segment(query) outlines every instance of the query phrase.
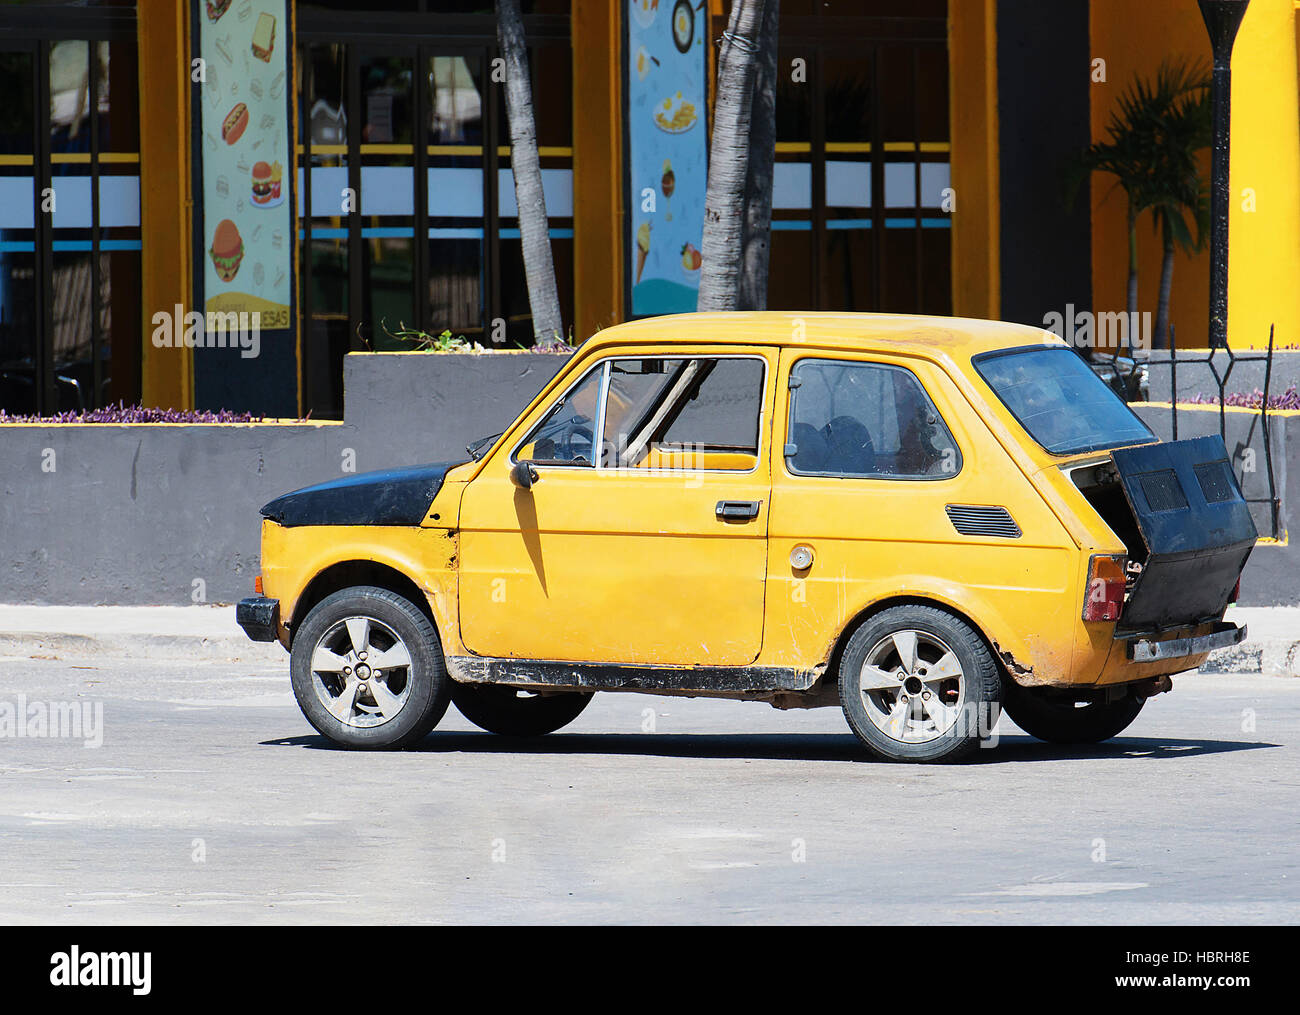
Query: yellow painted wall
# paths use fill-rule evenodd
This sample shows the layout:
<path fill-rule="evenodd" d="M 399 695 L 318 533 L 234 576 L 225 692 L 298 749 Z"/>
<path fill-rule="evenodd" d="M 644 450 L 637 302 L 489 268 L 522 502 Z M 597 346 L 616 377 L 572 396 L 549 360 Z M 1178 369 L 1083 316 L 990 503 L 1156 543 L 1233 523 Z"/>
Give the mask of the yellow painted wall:
<path fill-rule="evenodd" d="M 1277 320 L 1279 343 L 1300 342 L 1300 158 L 1300 107 L 1297 103 L 1296 41 L 1293 0 L 1252 0 L 1234 53 L 1232 183 L 1234 197 L 1230 227 L 1229 339 L 1235 349 L 1266 344 L 1269 321 Z M 1163 58 L 1200 58 L 1208 70 L 1211 60 L 1209 38 L 1196 3 L 1173 0 L 1136 4 L 1128 0 L 1091 0 L 1091 57 L 1106 60 L 1106 82 L 1092 84 L 1092 137 L 1102 141 L 1117 99 L 1137 75 L 1152 76 Z M 1092 183 L 1093 226 L 1092 249 L 1094 311 L 1122 311 L 1126 308 L 1127 254 L 1125 198 L 1112 178 L 1098 173 Z M 1189 255 L 1179 252 L 1175 260 L 1171 317 L 1181 348 L 1205 347 L 1208 333 L 1209 254 Z M 1149 215 L 1139 221 L 1139 310 L 1156 313 L 1163 251 Z M 1244 212 L 1240 195 L 1248 185 L 1258 193 L 1258 212 Z M 1205 175 L 1209 176 L 1209 151 L 1204 158 Z"/>
<path fill-rule="evenodd" d="M 1000 315 L 1000 200 L 998 142 L 996 0 L 949 0 L 950 121 L 952 185 L 957 194 L 952 227 L 952 282 L 954 315 L 997 319 Z"/>
<path fill-rule="evenodd" d="M 164 408 L 190 408 L 193 404 L 192 351 L 184 348 L 154 348 L 152 316 L 159 311 L 173 312 L 175 304 L 189 309 L 192 298 L 192 210 L 189 111 L 190 88 L 189 63 L 188 4 L 140 3 L 137 15 L 141 154 L 142 318 L 142 404 Z"/>
<path fill-rule="evenodd" d="M 1297 102 L 1297 63 L 1294 0 L 1252 0 L 1238 37 L 1233 64 L 1232 212 L 1230 221 L 1229 340 L 1234 347 L 1266 344 L 1269 325 L 1276 323 L 1278 343 L 1300 343 L 1300 106 Z M 1256 211 L 1246 211 L 1244 192 L 1249 188 L 1255 192 Z"/>

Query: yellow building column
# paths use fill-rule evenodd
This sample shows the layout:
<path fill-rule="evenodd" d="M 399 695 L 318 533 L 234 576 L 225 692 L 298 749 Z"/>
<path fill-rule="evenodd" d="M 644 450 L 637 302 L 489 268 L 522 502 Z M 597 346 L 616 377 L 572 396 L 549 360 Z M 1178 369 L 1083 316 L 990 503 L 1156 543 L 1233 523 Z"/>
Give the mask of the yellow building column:
<path fill-rule="evenodd" d="M 178 304 L 188 313 L 192 296 L 192 214 L 190 122 L 190 56 L 187 3 L 139 3 L 138 8 L 139 95 L 141 176 L 142 400 L 147 407 L 190 408 L 193 404 L 192 351 L 182 348 L 155 348 L 151 340 L 154 314 L 163 311 L 172 314 Z"/>
<path fill-rule="evenodd" d="M 1237 37 L 1232 63 L 1231 204 L 1229 234 L 1229 342 L 1234 349 L 1266 347 L 1270 325 L 1276 324 L 1278 344 L 1300 343 L 1300 103 L 1297 91 L 1296 0 L 1252 0 Z"/>
<path fill-rule="evenodd" d="M 622 52 L 622 6 L 605 0 L 573 0 L 571 17 L 573 65 L 573 113 L 574 269 L 575 303 L 574 342 L 582 341 L 599 329 L 622 321 L 624 306 L 625 241 L 623 226 L 623 173 L 621 56 Z"/>
<path fill-rule="evenodd" d="M 1000 182 L 997 65 L 996 0 L 961 0 L 949 4 L 951 179 L 956 201 L 952 219 L 952 291 L 954 315 L 995 319 L 1000 316 Z"/>

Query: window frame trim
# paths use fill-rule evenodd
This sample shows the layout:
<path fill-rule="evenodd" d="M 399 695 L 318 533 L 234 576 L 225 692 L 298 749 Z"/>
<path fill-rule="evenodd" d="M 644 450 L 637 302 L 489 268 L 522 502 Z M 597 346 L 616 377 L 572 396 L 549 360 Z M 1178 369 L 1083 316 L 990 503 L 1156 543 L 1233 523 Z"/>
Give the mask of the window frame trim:
<path fill-rule="evenodd" d="M 763 370 L 757 421 L 757 447 L 754 466 L 748 470 L 671 468 L 647 469 L 635 467 L 605 467 L 600 460 L 604 456 L 597 453 L 598 462 L 580 467 L 571 463 L 529 461 L 537 469 L 560 468 L 566 470 L 592 468 L 594 472 L 612 475 L 638 476 L 714 474 L 732 476 L 750 476 L 762 469 L 764 449 L 764 421 L 767 414 L 769 383 L 774 374 L 767 357 L 757 351 L 739 353 L 697 353 L 679 352 L 642 355 L 627 352 L 615 353 L 598 359 L 558 396 L 552 400 L 537 421 L 512 448 L 507 458 L 508 465 L 513 466 L 519 463 L 518 453 L 559 402 L 567 398 L 597 369 L 601 370 L 601 386 L 598 396 L 598 411 L 600 415 L 597 425 L 600 441 L 598 446 L 603 448 L 606 400 L 613 362 L 623 359 L 649 360 L 746 359 L 759 362 Z"/>

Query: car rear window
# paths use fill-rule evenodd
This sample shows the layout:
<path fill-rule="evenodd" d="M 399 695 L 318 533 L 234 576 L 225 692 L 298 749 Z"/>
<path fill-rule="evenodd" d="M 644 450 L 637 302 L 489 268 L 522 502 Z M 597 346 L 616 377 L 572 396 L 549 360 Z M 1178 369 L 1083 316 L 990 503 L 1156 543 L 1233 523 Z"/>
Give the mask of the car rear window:
<path fill-rule="evenodd" d="M 979 373 L 1032 438 L 1051 454 L 1066 455 L 1156 441 L 1155 435 L 1087 364 L 1071 349 L 1041 347 L 983 354 L 972 359 Z"/>

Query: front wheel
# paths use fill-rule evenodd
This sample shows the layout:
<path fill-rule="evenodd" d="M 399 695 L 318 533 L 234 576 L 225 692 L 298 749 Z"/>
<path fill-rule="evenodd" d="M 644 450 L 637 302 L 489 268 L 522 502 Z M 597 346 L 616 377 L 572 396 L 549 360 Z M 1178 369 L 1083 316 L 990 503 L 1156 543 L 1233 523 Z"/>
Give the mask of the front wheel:
<path fill-rule="evenodd" d="M 583 711 L 594 695 L 586 692 L 561 692 L 542 694 L 508 686 L 485 684 L 454 683 L 451 692 L 452 700 L 464 717 L 485 731 L 507 736 L 527 737 L 545 735 L 568 725 Z"/>
<path fill-rule="evenodd" d="M 907 605 L 887 609 L 865 621 L 851 637 L 840 661 L 839 686 L 841 705 L 851 729 L 872 752 L 888 760 L 919 762 L 953 761 L 970 752 L 993 731 L 1000 713 L 1000 679 L 993 657 L 977 632 L 958 617 L 931 606 Z"/>
<path fill-rule="evenodd" d="M 1006 709 L 1011 719 L 1031 736 L 1049 743 L 1062 744 L 1086 744 L 1102 742 L 1118 735 L 1134 721 L 1146 700 L 1132 694 L 1110 703 L 1096 700 L 1076 702 L 1073 697 L 1053 692 L 1045 688 L 1025 688 L 1008 680 L 1004 693 Z"/>
<path fill-rule="evenodd" d="M 292 686 L 301 711 L 315 729 L 336 743 L 349 748 L 402 748 L 422 740 L 443 716 L 449 703 L 450 685 L 436 631 L 428 617 L 415 605 L 389 590 L 362 586 L 342 590 L 325 598 L 310 611 L 294 635 L 291 657 Z"/>

